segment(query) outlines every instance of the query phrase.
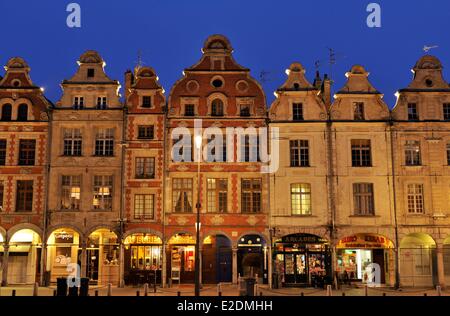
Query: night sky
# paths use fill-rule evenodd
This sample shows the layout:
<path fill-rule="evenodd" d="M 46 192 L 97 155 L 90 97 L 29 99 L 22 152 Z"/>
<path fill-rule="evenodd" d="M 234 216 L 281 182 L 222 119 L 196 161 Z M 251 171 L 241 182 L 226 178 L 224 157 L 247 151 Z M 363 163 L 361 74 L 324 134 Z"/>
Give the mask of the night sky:
<path fill-rule="evenodd" d="M 62 93 L 59 84 L 63 79 L 71 77 L 77 68 L 76 59 L 87 49 L 98 50 L 107 63 L 106 71 L 109 76 L 123 83 L 123 73 L 136 65 L 140 49 L 144 64 L 155 68 L 167 95 L 175 81 L 180 78 L 182 70 L 196 63 L 201 55 L 200 49 L 208 35 L 218 33 L 226 35 L 234 48 L 234 57 L 242 65 L 251 69 L 252 76 L 259 80 L 261 72 L 265 72 L 263 84 L 269 104 L 274 99 L 273 92 L 286 78 L 284 70 L 294 61 L 302 62 L 307 71 L 307 78 L 312 81 L 315 71 L 315 61 L 320 60 L 320 73 L 329 73 L 328 56 L 328 46 L 336 51 L 336 64 L 333 68 L 334 92 L 342 86 L 345 80 L 344 74 L 355 64 L 362 64 L 371 74 L 369 78 L 376 88 L 385 94 L 385 101 L 392 107 L 395 101 L 394 92 L 408 84 L 412 76 L 410 70 L 423 53 L 423 45 L 439 45 L 430 52 L 439 58 L 444 66 L 444 76 L 450 81 L 450 0 L 421 1 L 333 0 L 312 1 L 294 0 L 193 0 L 125 1 L 81 0 L 77 1 L 49 0 L 39 1 L 1 0 L 0 64 L 4 66 L 10 57 L 21 56 L 27 61 L 32 69 L 31 76 L 35 84 L 44 87 L 48 98 L 56 102 Z M 366 23 L 367 14 L 366 7 L 371 1 L 381 4 L 381 28 L 369 28 Z M 81 5 L 81 28 L 69 28 L 66 24 L 67 15 L 66 8 L 71 1 Z"/>

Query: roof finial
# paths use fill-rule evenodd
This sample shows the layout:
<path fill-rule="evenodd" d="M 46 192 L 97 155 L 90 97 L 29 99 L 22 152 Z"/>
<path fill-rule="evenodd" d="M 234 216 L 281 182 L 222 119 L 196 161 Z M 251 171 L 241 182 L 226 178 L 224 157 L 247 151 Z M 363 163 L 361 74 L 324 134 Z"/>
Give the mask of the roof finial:
<path fill-rule="evenodd" d="M 425 53 L 428 53 L 431 49 L 435 48 L 439 48 L 437 47 L 439 46 L 435 45 L 430 46 L 424 45 L 423 50 Z"/>

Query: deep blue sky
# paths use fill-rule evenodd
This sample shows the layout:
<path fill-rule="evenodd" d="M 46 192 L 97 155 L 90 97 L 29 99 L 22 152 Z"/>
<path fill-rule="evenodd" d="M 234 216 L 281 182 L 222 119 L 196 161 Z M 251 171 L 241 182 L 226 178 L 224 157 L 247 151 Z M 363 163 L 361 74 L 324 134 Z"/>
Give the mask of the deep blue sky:
<path fill-rule="evenodd" d="M 269 105 L 273 98 L 273 92 L 286 79 L 284 71 L 292 61 L 299 61 L 306 67 L 308 78 L 312 81 L 315 72 L 314 61 L 322 60 L 321 72 L 329 72 L 327 47 L 333 47 L 337 54 L 337 63 L 333 70 L 334 90 L 340 89 L 345 80 L 344 74 L 354 64 L 362 64 L 371 72 L 370 81 L 383 93 L 388 104 L 392 107 L 395 101 L 394 92 L 408 84 L 412 75 L 410 69 L 422 54 L 423 45 L 439 45 L 431 52 L 441 60 L 445 67 L 450 68 L 450 0 L 419 1 L 386 0 L 324 0 L 320 1 L 288 0 L 129 0 L 125 1 L 85 0 L 72 1 L 58 0 L 27 1 L 19 0 L 0 0 L 0 9 L 2 29 L 0 40 L 0 64 L 4 65 L 11 56 L 23 56 L 32 68 L 31 76 L 35 84 L 45 87 L 47 96 L 56 103 L 61 93 L 59 83 L 73 74 L 77 67 L 76 60 L 82 52 L 88 49 L 98 50 L 107 63 L 106 71 L 110 77 L 123 82 L 123 72 L 136 64 L 138 50 L 142 51 L 144 63 L 155 68 L 168 95 L 172 85 L 181 75 L 183 69 L 195 63 L 200 57 L 202 44 L 208 35 L 216 33 L 224 34 L 230 39 L 235 51 L 234 56 L 239 63 L 251 69 L 253 76 L 258 79 L 262 70 L 268 73 L 264 86 Z M 82 11 L 82 26 L 79 30 L 66 27 L 66 6 L 71 2 L 80 3 Z M 366 27 L 366 6 L 371 2 L 380 3 L 382 11 L 382 27 L 376 29 Z M 450 74 L 444 69 L 445 78 L 450 81 Z"/>

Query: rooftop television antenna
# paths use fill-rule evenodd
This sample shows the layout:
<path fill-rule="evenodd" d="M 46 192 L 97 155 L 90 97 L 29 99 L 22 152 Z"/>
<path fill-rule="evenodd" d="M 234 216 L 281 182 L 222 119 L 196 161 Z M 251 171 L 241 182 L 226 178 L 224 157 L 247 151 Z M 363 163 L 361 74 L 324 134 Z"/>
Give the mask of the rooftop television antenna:
<path fill-rule="evenodd" d="M 440 46 L 434 45 L 430 46 L 424 45 L 423 50 L 426 54 L 427 53 L 432 49 L 437 48 Z"/>

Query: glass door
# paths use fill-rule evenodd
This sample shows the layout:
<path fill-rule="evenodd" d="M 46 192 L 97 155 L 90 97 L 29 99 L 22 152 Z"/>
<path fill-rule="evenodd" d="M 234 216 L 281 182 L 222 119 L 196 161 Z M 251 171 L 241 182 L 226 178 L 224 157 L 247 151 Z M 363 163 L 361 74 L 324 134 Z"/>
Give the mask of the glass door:
<path fill-rule="evenodd" d="M 285 283 L 290 284 L 298 284 L 307 282 L 307 269 L 306 265 L 305 254 L 299 253 L 287 253 L 284 255 L 285 269 Z"/>

